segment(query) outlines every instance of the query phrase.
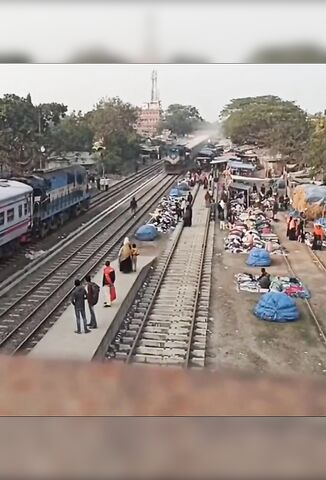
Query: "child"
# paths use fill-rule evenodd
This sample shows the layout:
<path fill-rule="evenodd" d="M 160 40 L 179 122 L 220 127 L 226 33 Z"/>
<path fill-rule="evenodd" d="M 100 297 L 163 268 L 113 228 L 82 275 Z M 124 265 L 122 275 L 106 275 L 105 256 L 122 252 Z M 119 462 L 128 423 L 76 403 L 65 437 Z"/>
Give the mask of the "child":
<path fill-rule="evenodd" d="M 137 262 L 137 256 L 139 256 L 139 251 L 136 245 L 137 244 L 132 244 L 132 263 L 133 271 L 136 272 Z"/>

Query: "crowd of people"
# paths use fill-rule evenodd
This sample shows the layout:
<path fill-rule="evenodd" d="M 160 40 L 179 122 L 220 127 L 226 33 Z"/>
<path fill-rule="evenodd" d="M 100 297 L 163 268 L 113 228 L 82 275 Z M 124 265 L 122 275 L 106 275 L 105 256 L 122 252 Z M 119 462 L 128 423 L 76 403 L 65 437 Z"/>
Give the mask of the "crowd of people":
<path fill-rule="evenodd" d="M 71 302 L 74 307 L 77 327 L 75 333 L 82 334 L 81 321 L 83 322 L 83 329 L 86 334 L 97 328 L 97 323 L 95 311 L 95 307 L 98 303 L 100 291 L 100 286 L 96 284 L 88 273 L 85 278 L 85 286 L 80 279 L 76 279 L 74 283 L 74 288 L 71 297 Z M 125 273 L 137 272 L 137 259 L 139 255 L 139 251 L 135 243 L 131 244 L 128 237 L 126 237 L 119 251 L 118 259 L 120 272 Z M 117 297 L 115 284 L 116 278 L 116 273 L 110 262 L 106 261 L 103 269 L 102 286 L 104 290 L 104 301 L 103 305 L 105 308 L 110 307 Z M 87 301 L 90 319 L 88 324 L 85 305 Z"/>

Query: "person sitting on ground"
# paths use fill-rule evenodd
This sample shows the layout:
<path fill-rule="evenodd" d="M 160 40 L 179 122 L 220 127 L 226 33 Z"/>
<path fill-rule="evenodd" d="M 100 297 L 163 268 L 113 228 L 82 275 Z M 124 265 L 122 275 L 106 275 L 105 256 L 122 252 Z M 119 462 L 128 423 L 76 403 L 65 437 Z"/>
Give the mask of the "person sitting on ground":
<path fill-rule="evenodd" d="M 271 281 L 270 280 L 270 276 L 267 272 L 265 268 L 262 268 L 260 277 L 257 279 L 259 286 L 264 289 L 269 289 Z"/>

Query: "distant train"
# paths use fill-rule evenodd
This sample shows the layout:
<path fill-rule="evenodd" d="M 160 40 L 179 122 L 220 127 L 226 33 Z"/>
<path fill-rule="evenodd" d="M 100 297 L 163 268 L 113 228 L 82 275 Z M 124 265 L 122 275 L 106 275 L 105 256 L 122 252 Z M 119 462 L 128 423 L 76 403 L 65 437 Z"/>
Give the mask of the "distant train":
<path fill-rule="evenodd" d="M 201 134 L 191 138 L 185 138 L 163 147 L 163 152 L 162 156 L 165 170 L 168 174 L 180 174 L 184 173 L 191 168 L 194 159 L 200 149 L 207 141 L 209 137 L 207 134 Z"/>
<path fill-rule="evenodd" d="M 168 145 L 164 148 L 163 146 L 163 161 L 165 172 L 169 174 L 181 174 L 189 168 L 190 164 L 190 153 L 187 148 L 183 145 L 177 144 L 172 145 Z"/>
<path fill-rule="evenodd" d="M 0 179 L 0 258 L 10 256 L 19 244 L 28 242 L 32 237 L 44 238 L 50 231 L 56 230 L 69 219 L 88 209 L 90 200 L 90 195 L 88 189 L 88 178 L 86 170 L 79 165 L 44 171 L 34 171 L 33 174 L 22 177 L 13 177 L 9 179 Z"/>

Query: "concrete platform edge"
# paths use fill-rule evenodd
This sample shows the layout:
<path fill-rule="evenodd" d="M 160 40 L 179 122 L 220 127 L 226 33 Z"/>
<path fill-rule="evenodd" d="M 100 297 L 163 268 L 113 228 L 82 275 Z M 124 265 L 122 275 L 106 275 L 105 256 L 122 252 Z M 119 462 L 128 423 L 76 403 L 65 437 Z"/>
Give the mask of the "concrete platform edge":
<path fill-rule="evenodd" d="M 154 259 L 141 269 L 135 282 L 121 305 L 112 322 L 108 328 L 97 349 L 92 358 L 92 360 L 98 361 L 103 359 L 108 348 L 110 344 L 113 340 L 115 336 L 118 332 L 122 322 L 133 302 L 140 288 L 148 274 L 152 266 L 157 259 L 157 256 Z"/>

